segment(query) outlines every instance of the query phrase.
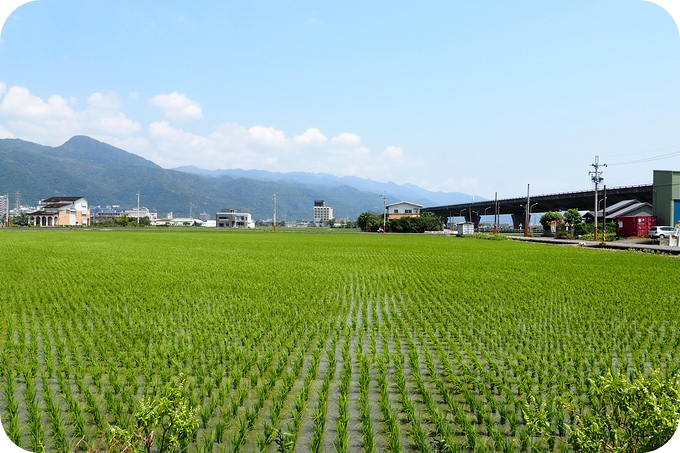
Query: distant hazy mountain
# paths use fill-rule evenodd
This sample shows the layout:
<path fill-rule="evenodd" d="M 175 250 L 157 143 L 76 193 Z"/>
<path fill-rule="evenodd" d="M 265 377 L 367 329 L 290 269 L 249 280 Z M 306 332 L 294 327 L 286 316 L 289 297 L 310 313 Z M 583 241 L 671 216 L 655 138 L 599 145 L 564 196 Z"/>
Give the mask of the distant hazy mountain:
<path fill-rule="evenodd" d="M 59 147 L 45 146 L 17 139 L 0 139 L 0 194 L 9 194 L 13 206 L 15 193 L 19 191 L 23 205 L 35 205 L 41 199 L 58 195 L 85 196 L 92 205 L 117 205 L 135 207 L 139 191 L 141 204 L 164 215 L 171 210 L 176 217 L 189 215 L 190 208 L 196 216 L 203 210 L 212 216 L 221 209 L 228 208 L 251 213 L 255 219 L 267 219 L 273 217 L 273 195 L 277 195 L 277 220 L 312 220 L 314 200 L 321 199 L 334 208 L 335 218 L 346 217 L 354 219 L 364 211 L 382 212 L 383 201 L 380 195 L 387 194 L 388 202 L 409 201 L 428 206 L 457 203 L 471 199 L 469 194 L 430 192 L 415 186 L 376 182 L 359 178 L 297 172 L 281 173 L 253 170 L 204 170 L 193 167 L 165 169 L 150 161 L 131 153 L 85 136 L 75 136 Z"/>
<path fill-rule="evenodd" d="M 432 192 L 411 184 L 399 185 L 393 182 L 383 183 L 351 176 L 340 177 L 324 173 L 289 172 L 284 173 L 259 170 L 228 169 L 214 170 L 207 170 L 192 166 L 185 166 L 173 168 L 178 171 L 216 178 L 227 176 L 235 178 L 246 178 L 261 181 L 296 183 L 326 187 L 334 187 L 349 186 L 361 191 L 369 192 L 379 195 L 387 195 L 389 204 L 401 201 L 408 201 L 427 206 L 462 203 L 471 199 L 471 195 L 458 192 Z"/>

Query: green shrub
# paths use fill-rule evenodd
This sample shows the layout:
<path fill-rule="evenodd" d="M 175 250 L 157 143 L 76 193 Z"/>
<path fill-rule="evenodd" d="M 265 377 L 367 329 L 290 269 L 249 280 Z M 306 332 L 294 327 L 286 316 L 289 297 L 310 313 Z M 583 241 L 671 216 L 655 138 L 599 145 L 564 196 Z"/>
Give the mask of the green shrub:
<path fill-rule="evenodd" d="M 666 376 L 658 369 L 647 375 L 640 375 L 632 382 L 623 374 L 614 375 L 610 372 L 595 379 L 590 379 L 589 395 L 590 407 L 586 413 L 578 409 L 570 402 L 562 401 L 563 406 L 569 413 L 573 423 L 567 426 L 569 433 L 568 442 L 575 452 L 645 452 L 655 450 L 662 446 L 673 436 L 680 422 L 680 375 L 676 374 Z M 543 402 L 538 408 L 528 405 L 524 413 L 530 429 L 547 441 L 556 439 L 545 404 Z M 531 404 L 535 406 L 536 400 L 531 398 Z"/>

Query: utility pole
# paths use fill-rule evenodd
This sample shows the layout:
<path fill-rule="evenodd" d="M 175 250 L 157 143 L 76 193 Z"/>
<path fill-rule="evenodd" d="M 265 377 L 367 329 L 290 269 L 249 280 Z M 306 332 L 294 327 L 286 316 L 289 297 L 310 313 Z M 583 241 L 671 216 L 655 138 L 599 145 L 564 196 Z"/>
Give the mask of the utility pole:
<path fill-rule="evenodd" d="M 591 178 L 595 185 L 595 205 L 594 232 L 594 240 L 597 241 L 598 233 L 598 207 L 599 209 L 598 200 L 598 184 L 603 181 L 602 172 L 598 167 L 602 166 L 606 167 L 606 164 L 599 164 L 599 156 L 595 155 L 595 163 L 590 165 L 594 167 L 594 171 L 590 171 Z"/>
<path fill-rule="evenodd" d="M 601 242 L 605 243 L 606 241 L 606 213 L 607 203 L 606 198 L 607 200 L 606 193 L 606 185 L 604 185 L 603 190 L 603 241 Z"/>
<path fill-rule="evenodd" d="M 386 201 L 387 199 L 386 192 L 382 195 L 379 196 L 383 199 L 384 206 L 383 211 L 383 233 L 386 232 Z"/>
<path fill-rule="evenodd" d="M 273 197 L 273 231 L 276 232 L 276 207 L 277 209 L 276 202 L 276 194 L 274 194 Z"/>
<path fill-rule="evenodd" d="M 137 202 L 138 200 L 137 207 L 137 229 L 140 229 L 140 195 L 139 190 L 136 195 L 137 195 Z"/>
<path fill-rule="evenodd" d="M 494 234 L 497 233 L 498 224 L 499 222 L 498 201 L 497 192 L 495 192 L 494 205 Z"/>
<path fill-rule="evenodd" d="M 527 184 L 527 200 L 525 212 L 524 234 L 524 238 L 529 236 L 530 208 L 531 204 L 530 203 L 530 184 Z"/>

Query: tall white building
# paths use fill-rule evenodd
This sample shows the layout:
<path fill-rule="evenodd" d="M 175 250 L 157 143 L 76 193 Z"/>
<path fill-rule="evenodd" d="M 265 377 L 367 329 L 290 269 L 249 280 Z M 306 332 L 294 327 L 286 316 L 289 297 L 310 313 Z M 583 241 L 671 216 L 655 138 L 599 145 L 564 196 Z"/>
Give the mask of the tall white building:
<path fill-rule="evenodd" d="M 322 225 L 326 225 L 330 219 L 333 219 L 333 208 L 330 206 L 326 206 L 324 200 L 315 200 L 314 205 L 314 223 Z"/>
<path fill-rule="evenodd" d="M 0 222 L 4 227 L 8 218 L 10 210 L 9 205 L 9 197 L 4 195 L 0 197 Z"/>

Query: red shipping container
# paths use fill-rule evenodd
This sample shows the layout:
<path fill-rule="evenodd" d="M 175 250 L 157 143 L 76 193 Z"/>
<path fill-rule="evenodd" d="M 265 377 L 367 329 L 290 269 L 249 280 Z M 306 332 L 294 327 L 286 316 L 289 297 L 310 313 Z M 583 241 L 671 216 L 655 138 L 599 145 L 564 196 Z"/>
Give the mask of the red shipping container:
<path fill-rule="evenodd" d="M 656 226 L 657 218 L 654 216 L 620 216 L 616 218 L 617 224 L 617 235 L 627 237 L 646 237 L 651 227 Z"/>

